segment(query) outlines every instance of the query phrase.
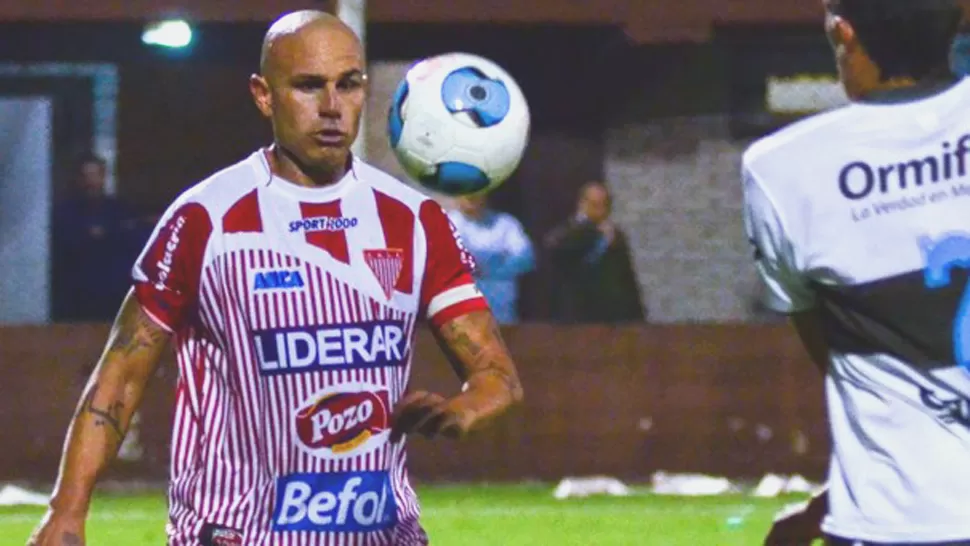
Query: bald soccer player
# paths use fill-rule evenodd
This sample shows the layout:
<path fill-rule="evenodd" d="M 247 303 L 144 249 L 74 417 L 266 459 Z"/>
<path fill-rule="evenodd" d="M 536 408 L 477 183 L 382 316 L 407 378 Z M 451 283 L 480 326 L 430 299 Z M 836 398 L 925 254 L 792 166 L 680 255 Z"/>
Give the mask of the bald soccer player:
<path fill-rule="evenodd" d="M 362 46 L 352 31 L 331 15 L 307 11 L 286 15 L 273 24 L 266 37 L 259 74 L 249 84 L 258 109 L 272 123 L 274 143 L 187 190 L 167 210 L 133 269 L 133 286 L 116 319 L 105 350 L 89 382 L 69 429 L 58 480 L 48 511 L 29 543 L 42 546 L 84 544 L 84 523 L 98 475 L 111 461 L 169 340 L 173 342 L 179 369 L 170 469 L 168 539 L 171 546 L 236 545 L 425 545 L 429 540 L 419 524 L 419 507 L 406 470 L 405 437 L 408 433 L 459 438 L 491 421 L 523 398 L 519 379 L 492 315 L 471 277 L 472 261 L 438 204 L 350 154 L 357 133 L 367 87 Z M 416 323 L 425 318 L 452 362 L 462 385 L 452 397 L 408 390 Z"/>

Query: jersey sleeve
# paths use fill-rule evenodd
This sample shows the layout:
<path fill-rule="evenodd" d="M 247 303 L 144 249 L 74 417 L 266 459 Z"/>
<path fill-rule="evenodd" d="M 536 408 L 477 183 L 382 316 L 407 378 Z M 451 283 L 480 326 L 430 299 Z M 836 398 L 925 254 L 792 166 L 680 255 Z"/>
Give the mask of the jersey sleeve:
<path fill-rule="evenodd" d="M 194 309 L 197 301 L 204 255 L 212 230 L 212 224 L 208 213 L 202 205 L 193 202 L 183 203 L 176 202 L 162 217 L 132 269 L 136 299 L 146 313 L 162 327 L 172 333 L 178 331 Z"/>
<path fill-rule="evenodd" d="M 781 313 L 794 313 L 812 308 L 815 303 L 815 297 L 806 277 L 799 269 L 795 252 L 796 248 L 785 227 L 778 210 L 755 175 L 746 164 L 743 168 L 744 200 L 743 212 L 746 235 L 753 248 L 753 255 L 758 273 L 767 288 L 765 304 L 770 308 Z"/>
<path fill-rule="evenodd" d="M 427 264 L 421 288 L 421 305 L 425 315 L 434 325 L 440 326 L 455 318 L 474 311 L 490 309 L 475 283 L 473 276 L 475 265 L 474 258 L 465 248 L 456 228 L 439 205 L 430 199 L 422 204 L 419 215 L 427 243 Z"/>

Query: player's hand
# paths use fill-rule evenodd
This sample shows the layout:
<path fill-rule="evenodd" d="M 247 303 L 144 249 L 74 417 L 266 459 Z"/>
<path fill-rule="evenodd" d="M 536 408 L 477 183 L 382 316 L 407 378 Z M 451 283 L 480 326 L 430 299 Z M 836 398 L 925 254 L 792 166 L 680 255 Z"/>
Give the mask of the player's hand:
<path fill-rule="evenodd" d="M 764 542 L 764 546 L 812 546 L 815 540 L 823 538 L 821 523 L 825 513 L 813 506 L 813 502 L 803 502 L 797 504 L 786 506 L 777 515 L 770 531 Z"/>
<path fill-rule="evenodd" d="M 398 404 L 393 413 L 391 421 L 392 426 L 391 441 L 396 443 L 404 434 L 420 434 L 428 438 L 443 436 L 450 438 L 462 438 L 471 428 L 472 421 L 470 413 L 462 408 L 459 399 L 447 399 L 437 394 L 424 391 L 417 391 L 407 395 Z"/>
<path fill-rule="evenodd" d="M 83 546 L 85 542 L 85 521 L 83 516 L 73 516 L 63 515 L 53 511 L 48 511 L 27 542 L 27 546 Z"/>

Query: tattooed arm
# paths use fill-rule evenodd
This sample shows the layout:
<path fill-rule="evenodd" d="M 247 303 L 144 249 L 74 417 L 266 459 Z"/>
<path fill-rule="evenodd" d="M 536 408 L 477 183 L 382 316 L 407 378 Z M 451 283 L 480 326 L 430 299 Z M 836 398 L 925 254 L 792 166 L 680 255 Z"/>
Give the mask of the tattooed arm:
<path fill-rule="evenodd" d="M 454 319 L 435 331 L 435 336 L 460 380 L 463 382 L 463 397 L 468 403 L 468 407 L 476 414 L 474 421 L 478 424 L 502 413 L 510 406 L 521 401 L 524 395 L 515 365 L 502 338 L 498 325 L 490 311 L 478 311 Z"/>
<path fill-rule="evenodd" d="M 29 544 L 46 545 L 78 545 L 83 543 L 83 525 L 98 475 L 114 457 L 123 439 L 131 418 L 141 401 L 145 386 L 155 370 L 169 339 L 169 334 L 152 320 L 142 309 L 133 294 L 129 293 L 124 302 L 112 328 L 107 345 L 86 387 L 69 428 L 57 482 L 50 504 L 50 510 Z"/>
<path fill-rule="evenodd" d="M 416 432 L 430 437 L 440 434 L 451 437 L 461 437 L 484 426 L 522 400 L 523 391 L 515 365 L 502 339 L 497 323 L 490 311 L 476 311 L 452 320 L 434 330 L 435 336 L 463 385 L 461 393 L 449 400 L 435 394 L 423 392 L 411 393 L 401 404 L 395 418 L 395 436 L 409 432 Z"/>

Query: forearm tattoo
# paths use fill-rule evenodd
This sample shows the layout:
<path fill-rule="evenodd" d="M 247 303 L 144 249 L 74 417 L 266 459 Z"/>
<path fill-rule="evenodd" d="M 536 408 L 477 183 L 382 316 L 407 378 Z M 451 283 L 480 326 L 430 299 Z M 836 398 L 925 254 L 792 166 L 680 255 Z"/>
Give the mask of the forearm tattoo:
<path fill-rule="evenodd" d="M 125 434 L 124 427 L 122 423 L 122 415 L 124 408 L 124 403 L 120 400 L 116 400 L 103 407 L 96 407 L 94 400 L 99 390 L 99 386 L 96 382 L 89 390 L 83 401 L 81 408 L 82 413 L 89 414 L 94 417 L 96 426 L 109 428 L 115 432 L 119 438 L 123 438 Z"/>
<path fill-rule="evenodd" d="M 112 338 L 109 351 L 129 357 L 140 351 L 153 347 L 160 343 L 164 343 L 168 335 L 162 330 L 136 305 L 126 305 Z"/>

